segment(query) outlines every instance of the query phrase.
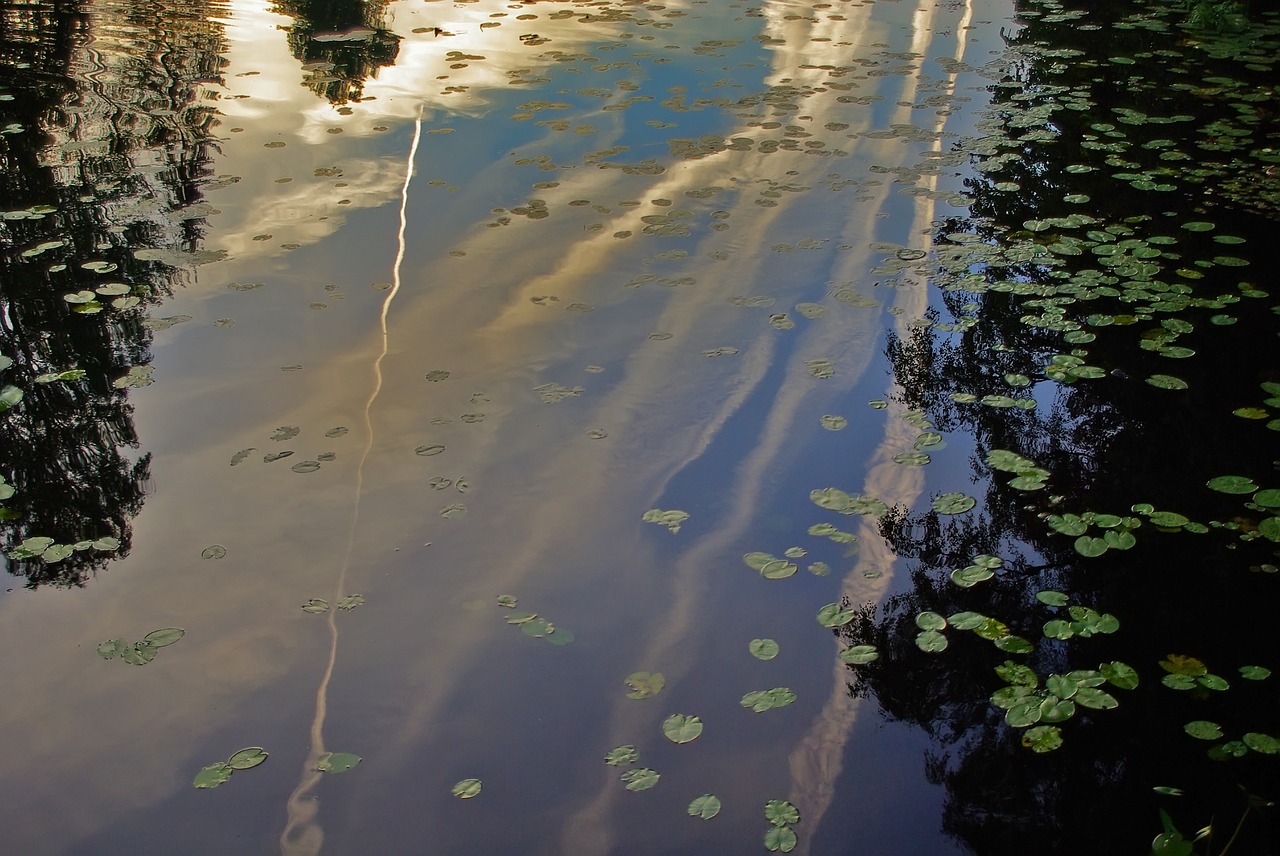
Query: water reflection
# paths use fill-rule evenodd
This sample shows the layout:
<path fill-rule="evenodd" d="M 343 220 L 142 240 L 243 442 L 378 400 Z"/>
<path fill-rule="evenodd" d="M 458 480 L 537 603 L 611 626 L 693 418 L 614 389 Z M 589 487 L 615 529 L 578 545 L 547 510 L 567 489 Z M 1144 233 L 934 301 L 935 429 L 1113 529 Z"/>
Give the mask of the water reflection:
<path fill-rule="evenodd" d="M 850 668 L 849 693 L 875 697 L 890 716 L 921 728 L 937 745 L 926 757 L 930 778 L 948 788 L 943 828 L 975 853 L 1075 852 L 1081 829 L 1104 830 L 1103 849 L 1141 850 L 1160 829 L 1158 810 L 1168 811 L 1184 834 L 1212 822 L 1215 845 L 1267 853 L 1276 847 L 1271 806 L 1280 788 L 1271 759 L 1188 737 L 1198 721 L 1220 724 L 1226 742 L 1275 723 L 1259 711 L 1275 693 L 1238 669 L 1261 658 L 1271 662 L 1265 634 L 1276 544 L 1253 533 L 1268 511 L 1206 488 L 1206 482 L 1225 473 L 1248 473 L 1264 483 L 1274 476 L 1273 443 L 1232 412 L 1278 370 L 1272 355 L 1253 346 L 1276 335 L 1273 319 L 1239 302 L 1234 292 L 1264 296 L 1220 259 L 1224 243 L 1255 264 L 1263 259 L 1251 242 L 1268 228 L 1257 216 L 1258 193 L 1211 200 L 1217 230 L 1229 238 L 1215 246 L 1180 227 L 1205 212 L 1193 195 L 1179 208 L 1137 186 L 1118 189 L 1097 174 L 1117 165 L 1111 143 L 1072 149 L 1062 143 L 1103 130 L 1086 111 L 1061 111 L 1050 128 L 1027 131 L 1027 117 L 1057 97 L 1086 107 L 1089 59 L 1061 66 L 1050 58 L 1065 49 L 1087 57 L 1117 56 L 1124 45 L 1103 44 L 1059 21 L 1022 32 L 1019 96 L 1004 101 L 985 154 L 1018 151 L 1005 168 L 970 183 L 979 220 L 947 219 L 936 230 L 940 253 L 982 262 L 952 266 L 933 325 L 892 337 L 888 350 L 904 406 L 921 409 L 939 430 L 972 437 L 971 468 L 981 486 L 977 511 L 960 517 L 899 507 L 881 527 L 897 554 L 912 560 L 912 589 L 866 609 L 841 635 L 850 644 L 877 644 L 883 660 Z M 1035 737 L 993 703 L 992 693 L 1007 684 L 992 669 L 1022 662 L 1036 671 L 1040 686 L 1073 697 L 1045 676 L 1084 675 L 1114 661 L 1131 664 L 1141 676 L 1136 690 L 1104 685 L 1120 702 L 1115 710 L 1081 702 L 1057 722 L 1064 746 L 1040 755 L 1023 746 Z M 946 651 L 924 654 L 914 642 L 924 613 L 989 615 L 1032 643 L 1026 655 L 990 644 L 1001 631 L 948 629 Z M 1213 114 L 1215 107 L 1174 94 L 1135 101 L 1097 79 L 1113 115 Z M 1070 617 L 1036 594 L 1046 590 L 1119 618 L 1119 631 L 1074 636 L 1051 622 Z M 1178 692 L 1163 680 L 1179 655 L 1193 657 L 1226 676 L 1229 689 Z M 1154 269 L 1081 251 L 1114 241 L 1178 247 L 1177 254 L 1138 252 Z M 1116 528 L 1100 556 L 1084 558 L 1068 515 Z M 1003 568 L 990 581 L 957 585 L 952 574 L 985 554 L 1004 558 Z M 1072 244 L 1073 200 L 1091 198 L 1089 244 Z M 1022 472 L 1043 468 L 1047 486 L 1017 485 L 998 455 L 1023 457 Z M 1139 51 L 1132 79 L 1159 76 L 1164 65 Z M 1154 388 L 1143 377 L 1175 372 L 1187 391 Z M 1205 330 L 1187 350 L 1164 334 Z M 1168 129 L 1113 134 L 1164 140 Z M 1134 151 L 1124 169 L 1143 172 L 1145 153 Z M 1015 395 L 1033 395 L 1035 409 L 1013 407 Z M 1232 335 L 1216 335 L 1227 311 Z M 1153 509 L 1176 509 L 1177 515 L 1156 518 Z M 1159 793 L 1160 787 L 1185 792 L 1177 799 Z M 1145 151 L 1175 149 L 1168 139 Z"/>
<path fill-rule="evenodd" d="M 30 585 L 80 586 L 111 558 L 129 554 L 132 521 L 143 501 L 151 456 L 129 451 L 139 447 L 127 391 L 117 381 L 133 367 L 147 367 L 153 334 L 142 314 L 169 294 L 178 274 L 156 256 L 179 257 L 198 248 L 203 225 L 198 186 L 211 168 L 213 109 L 201 100 L 201 84 L 218 80 L 222 42 L 205 17 L 218 9 L 215 4 L 33 4 L 5 5 L 0 60 L 8 67 L 0 113 L 6 132 L 0 140 L 0 189 L 7 209 L 0 220 L 3 261 L 0 353 L 13 362 L 3 379 L 23 392 L 21 403 L 4 415 L 7 441 L 0 453 L 0 470 L 17 493 L 7 501 L 2 541 L 8 552 L 23 542 L 37 546 L 10 557 L 7 569 Z"/>
<path fill-rule="evenodd" d="M 288 28 L 288 41 L 291 52 L 303 65 L 305 86 L 338 106 L 361 100 L 365 80 L 376 75 L 379 69 L 394 64 L 399 48 L 400 37 L 386 27 L 387 1 L 365 2 L 361 0 L 280 0 L 273 11 L 294 18 L 294 24 Z"/>

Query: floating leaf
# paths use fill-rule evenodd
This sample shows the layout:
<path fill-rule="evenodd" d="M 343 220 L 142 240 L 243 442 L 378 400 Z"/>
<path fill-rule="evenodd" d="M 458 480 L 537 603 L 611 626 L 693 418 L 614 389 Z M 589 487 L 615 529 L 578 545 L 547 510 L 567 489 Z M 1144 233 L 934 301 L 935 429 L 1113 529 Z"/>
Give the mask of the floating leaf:
<path fill-rule="evenodd" d="M 198 789 L 214 788 L 229 780 L 233 771 L 229 765 L 221 762 L 202 768 L 193 781 L 193 786 Z"/>
<path fill-rule="evenodd" d="M 1223 735 L 1221 728 L 1218 724 L 1210 721 L 1199 720 L 1190 722 L 1184 725 L 1184 731 L 1189 735 L 1197 739 L 1206 740 L 1215 740 L 1220 739 Z"/>
<path fill-rule="evenodd" d="M 764 813 L 767 820 L 776 827 L 795 825 L 800 821 L 800 815 L 798 809 L 792 803 L 782 800 L 771 800 L 766 803 Z"/>
<path fill-rule="evenodd" d="M 1074 542 L 1075 550 L 1083 556 L 1091 558 L 1100 556 L 1109 550 L 1109 546 L 1104 538 L 1088 536 L 1082 536 Z"/>
<path fill-rule="evenodd" d="M 627 698 L 642 699 L 650 697 L 659 693 L 665 685 L 665 677 L 660 673 L 652 673 L 640 671 L 630 674 L 624 681 L 630 690 L 627 694 Z"/>
<path fill-rule="evenodd" d="M 518 602 L 517 598 L 512 595 L 500 595 L 497 599 L 497 605 L 504 608 L 515 608 Z"/>
<path fill-rule="evenodd" d="M 915 643 L 921 650 L 930 653 L 935 653 L 940 652 L 946 649 L 948 645 L 948 641 L 944 635 L 936 630 L 924 630 L 916 636 Z"/>
<path fill-rule="evenodd" d="M 610 750 L 605 757 L 605 763 L 612 766 L 621 766 L 633 763 L 639 759 L 639 755 L 633 745 L 623 745 Z"/>
<path fill-rule="evenodd" d="M 362 757 L 349 753 L 340 752 L 336 753 L 324 753 L 318 759 L 314 769 L 321 772 L 337 774 L 348 771 L 360 763 Z"/>
<path fill-rule="evenodd" d="M 1021 738 L 1022 745 L 1037 753 L 1043 753 L 1055 750 L 1063 745 L 1063 741 L 1060 728 L 1052 725 L 1040 725 L 1028 729 Z"/>
<path fill-rule="evenodd" d="M 793 691 L 785 687 L 779 687 L 763 691 L 755 691 L 745 694 L 740 701 L 741 706 L 757 713 L 788 705 L 794 702 L 797 697 Z"/>
<path fill-rule="evenodd" d="M 268 753 L 261 747 L 247 747 L 236 752 L 226 761 L 227 766 L 234 770 L 239 771 L 250 769 L 259 765 L 267 759 Z"/>
<path fill-rule="evenodd" d="M 1264 667 L 1253 665 L 1247 665 L 1239 667 L 1239 672 L 1243 678 L 1251 680 L 1263 680 L 1267 678 L 1271 675 L 1271 671 Z"/>
<path fill-rule="evenodd" d="M 329 609 L 329 605 L 326 600 L 315 598 L 310 598 L 302 606 L 303 611 L 314 614 L 324 613 Z"/>
<path fill-rule="evenodd" d="M 420 456 L 433 456 L 438 455 L 445 450 L 445 445 L 436 444 L 434 445 L 423 445 L 416 448 L 415 453 Z"/>
<path fill-rule="evenodd" d="M 1154 374 L 1147 378 L 1145 382 L 1152 386 L 1163 389 L 1178 390 L 1188 389 L 1188 384 L 1183 380 L 1173 376 L 1162 374 Z"/>
<path fill-rule="evenodd" d="M 226 548 L 221 545 L 215 544 L 205 549 L 202 553 L 202 559 L 211 560 L 216 560 L 225 557 L 226 553 Z"/>
<path fill-rule="evenodd" d="M 131 647 L 122 639 L 114 639 L 100 643 L 96 650 L 99 655 L 104 659 L 109 660 L 120 656 Z"/>
<path fill-rule="evenodd" d="M 1073 699 L 1079 705 L 1095 709 L 1112 709 L 1118 706 L 1118 701 L 1108 693 L 1095 687 L 1080 687 L 1076 693 Z"/>
<path fill-rule="evenodd" d="M 1119 661 L 1099 665 L 1099 671 L 1106 681 L 1119 688 L 1129 690 L 1136 688 L 1139 682 L 1139 675 L 1131 666 Z"/>
<path fill-rule="evenodd" d="M 823 627 L 834 628 L 842 626 L 852 621 L 855 615 L 855 610 L 851 607 L 842 605 L 838 603 L 832 603 L 822 606 L 817 614 L 817 620 Z"/>
<path fill-rule="evenodd" d="M 1280 740 L 1270 735 L 1250 732 L 1243 735 L 1242 740 L 1249 748 L 1259 753 L 1272 755 L 1280 753 Z"/>
<path fill-rule="evenodd" d="M 769 829 L 764 835 L 764 845 L 768 851 L 788 853 L 792 851 L 797 843 L 797 835 L 789 828 L 776 826 Z"/>
<path fill-rule="evenodd" d="M 713 794 L 704 794 L 694 799 L 688 806 L 687 813 L 691 816 L 700 818 L 704 820 L 708 820 L 716 816 L 721 808 L 721 801 Z"/>
<path fill-rule="evenodd" d="M 690 516 L 687 512 L 676 510 L 662 510 L 654 508 L 645 512 L 642 521 L 665 526 L 674 534 L 679 532 L 681 526 Z"/>
<path fill-rule="evenodd" d="M 1036 598 L 1043 603 L 1050 606 L 1060 607 L 1068 604 L 1069 600 L 1068 596 L 1060 592 L 1049 590 L 1043 590 L 1036 593 Z"/>
<path fill-rule="evenodd" d="M 674 743 L 681 744 L 690 742 L 698 737 L 703 732 L 703 723 L 699 717 L 681 714 L 674 714 L 663 721 L 662 730 L 665 736 Z"/>
<path fill-rule="evenodd" d="M 342 597 L 337 604 L 337 608 L 342 610 L 349 611 L 354 609 L 363 604 L 365 600 L 363 596 L 359 594 L 355 594 Z"/>
<path fill-rule="evenodd" d="M 779 645 L 774 639 L 762 639 L 758 638 L 750 641 L 749 646 L 750 653 L 759 660 L 766 661 L 773 659 L 779 654 Z"/>
<path fill-rule="evenodd" d="M 930 611 L 922 611 L 916 616 L 915 620 L 916 626 L 923 630 L 943 630 L 947 625 L 946 619 L 938 613 Z"/>
<path fill-rule="evenodd" d="M 185 630 L 177 628 L 165 628 L 152 631 L 144 636 L 143 641 L 157 648 L 165 647 L 173 644 L 180 640 L 185 634 Z"/>
<path fill-rule="evenodd" d="M 635 791 L 647 790 L 657 784 L 661 775 L 652 769 L 644 768 L 625 771 L 621 777 L 628 790 Z"/>
<path fill-rule="evenodd" d="M 940 514 L 952 515 L 967 512 L 976 505 L 976 499 L 961 493 L 945 493 L 933 500 L 931 507 Z"/>
<path fill-rule="evenodd" d="M 1258 492 L 1259 486 L 1248 477 L 1236 475 L 1225 475 L 1210 479 L 1206 484 L 1210 489 L 1227 494 L 1243 494 Z"/>
<path fill-rule="evenodd" d="M 479 795 L 482 789 L 482 784 L 481 780 L 474 778 L 467 778 L 456 783 L 451 789 L 451 793 L 460 799 L 470 799 Z"/>
<path fill-rule="evenodd" d="M 858 645 L 845 649 L 839 653 L 839 658 L 844 662 L 853 665 L 860 665 L 869 663 L 879 659 L 879 653 L 875 646 L 869 645 Z"/>
<path fill-rule="evenodd" d="M 806 361 L 805 365 L 810 374 L 816 378 L 822 379 L 831 378 L 834 374 L 834 361 L 827 359 L 812 359 Z"/>

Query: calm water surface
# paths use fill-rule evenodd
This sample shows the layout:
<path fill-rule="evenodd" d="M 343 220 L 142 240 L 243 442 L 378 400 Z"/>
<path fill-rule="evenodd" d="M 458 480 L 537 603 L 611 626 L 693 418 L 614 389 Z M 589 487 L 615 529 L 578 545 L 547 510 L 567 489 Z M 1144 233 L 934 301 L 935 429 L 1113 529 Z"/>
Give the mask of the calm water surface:
<path fill-rule="evenodd" d="M 953 139 L 976 133 L 1012 9 L 1000 0 L 807 3 L 334 2 L 5 3 L 6 223 L 10 341 L 27 396 L 8 418 L 24 427 L 5 474 L 30 512 L 7 542 L 117 538 L 56 561 L 11 559 L 12 587 L 0 598 L 2 823 L 13 853 L 675 854 L 759 852 L 769 799 L 798 806 L 797 852 L 959 853 L 939 828 L 944 792 L 925 778 L 926 739 L 849 694 L 836 640 L 813 617 L 825 603 L 878 601 L 904 588 L 902 569 L 872 518 L 835 516 L 810 502 L 809 491 L 831 485 L 909 507 L 925 494 L 924 470 L 893 462 L 920 433 L 894 397 L 885 334 L 909 337 L 930 305 L 924 279 L 902 264 L 930 246 L 937 221 L 967 214 L 968 157 L 950 153 Z M 94 653 L 98 644 L 175 626 L 186 635 L 141 667 Z M 252 745 L 271 756 L 213 790 L 191 787 L 198 771 Z M 626 744 L 662 778 L 651 790 L 629 791 L 604 754 Z M 929 479 L 969 482 L 963 434 L 929 466 Z M 795 576 L 765 580 L 742 556 L 793 549 Z M 744 693 L 777 687 L 793 690 L 795 702 L 756 714 L 739 704 Z M 700 717 L 704 733 L 680 746 L 662 735 L 673 713 Z M 627 675 L 660 671 L 666 686 L 651 698 L 628 699 Z M 689 801 L 710 792 L 724 808 L 709 822 L 687 816 Z M 362 759 L 341 775 L 313 769 L 335 751 Z M 753 638 L 777 640 L 778 657 L 760 661 L 747 648 Z M 460 801 L 450 789 L 468 777 L 484 783 L 478 797 Z M 804 534 L 832 522 L 858 540 Z M 88 375 L 35 383 L 31 375 L 79 369 Z M 507 623 L 527 610 L 553 626 Z"/>

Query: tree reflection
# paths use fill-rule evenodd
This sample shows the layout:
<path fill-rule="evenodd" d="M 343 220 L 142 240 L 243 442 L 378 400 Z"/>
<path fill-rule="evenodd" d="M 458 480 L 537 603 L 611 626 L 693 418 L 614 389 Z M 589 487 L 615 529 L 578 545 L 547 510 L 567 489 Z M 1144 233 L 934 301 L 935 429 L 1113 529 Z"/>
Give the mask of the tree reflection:
<path fill-rule="evenodd" d="M 0 65 L 7 69 L 0 88 L 0 199 L 0 354 L 12 361 L 0 381 L 22 391 L 21 401 L 1 416 L 6 441 L 0 447 L 0 472 L 16 492 L 4 504 L 1 535 L 10 573 L 25 577 L 28 585 L 80 586 L 112 557 L 129 551 L 131 521 L 143 504 L 150 457 L 139 452 L 127 390 L 117 380 L 150 360 L 151 329 L 144 313 L 170 293 L 178 275 L 168 263 L 194 259 L 202 229 L 199 185 L 208 175 L 215 113 L 202 95 L 201 83 L 219 80 L 221 27 L 209 21 L 217 8 L 209 2 L 102 3 L 48 2 L 0 6 Z M 32 538 L 77 547 L 66 556 L 56 551 L 37 556 L 16 547 Z"/>
<path fill-rule="evenodd" d="M 361 100 L 365 79 L 376 76 L 379 68 L 394 64 L 399 48 L 399 37 L 385 27 L 386 0 L 367 2 L 360 0 L 277 0 L 274 11 L 294 18 L 295 22 L 288 32 L 288 41 L 292 54 L 303 64 L 304 85 L 336 105 Z"/>
<path fill-rule="evenodd" d="M 1104 255 L 1061 248 L 1072 199 L 1089 198 L 1092 236 L 1079 248 L 1166 233 L 1203 212 L 1198 192 L 1156 194 L 1107 179 L 1111 172 L 1163 168 L 1158 155 L 1171 146 L 1086 146 L 1114 116 L 1185 110 L 1208 122 L 1214 106 L 1153 104 L 1141 86 L 1126 89 L 1096 75 L 1097 62 L 1056 63 L 1044 46 L 1106 61 L 1139 36 L 1077 31 L 1070 22 L 1030 23 L 1012 44 L 1030 49 L 998 91 L 995 113 L 1003 119 L 984 155 L 1009 154 L 1003 167 L 971 183 L 974 219 L 938 222 L 934 243 L 943 249 L 988 246 L 981 262 L 939 278 L 951 324 L 918 329 L 887 346 L 903 404 L 923 412 L 938 429 L 972 436 L 972 480 L 984 486 L 974 511 L 954 516 L 895 508 L 882 519 L 881 531 L 910 568 L 911 589 L 876 607 L 868 605 L 838 634 L 850 645 L 876 645 L 881 659 L 851 668 L 850 694 L 875 697 L 888 717 L 917 725 L 935 740 L 927 774 L 947 788 L 944 829 L 978 854 L 1143 852 L 1160 829 L 1158 811 L 1167 810 L 1185 834 L 1213 824 L 1212 853 L 1223 849 L 1254 795 L 1270 801 L 1280 797 L 1275 756 L 1250 750 L 1235 758 L 1222 747 L 1248 733 L 1280 736 L 1275 680 L 1245 680 L 1238 667 L 1257 663 L 1280 671 L 1270 639 L 1274 613 L 1276 544 L 1255 533 L 1267 510 L 1206 488 L 1206 481 L 1222 474 L 1246 474 L 1268 487 L 1276 483 L 1273 435 L 1231 412 L 1263 397 L 1258 384 L 1280 378 L 1274 351 L 1256 346 L 1277 336 L 1274 314 L 1215 296 L 1240 290 L 1237 271 L 1194 263 L 1222 251 L 1181 232 L 1176 255 L 1159 256 L 1159 273 L 1145 275 L 1140 264 L 1108 266 Z M 1107 688 L 1120 701 L 1116 709 L 1077 708 L 1061 727 L 1063 748 L 1035 753 L 990 697 L 1007 683 L 994 670 L 1009 661 L 1031 666 L 1040 680 L 1121 660 L 1141 675 L 1136 689 Z M 950 616 L 967 611 L 995 618 L 1032 644 L 1029 654 L 1005 651 L 974 632 L 947 628 L 947 650 L 926 654 L 915 643 L 924 611 Z M 1117 530 L 1132 525 L 1136 544 L 1087 559 L 1051 523 L 1050 515 L 1115 514 Z M 1043 625 L 1066 612 L 1035 597 L 1044 589 L 1119 618 L 1119 631 L 1062 639 L 1048 637 Z M 1195 657 L 1230 686 L 1179 691 L 1163 684 L 1161 662 L 1172 654 Z M 1250 811 L 1230 852 L 1267 853 L 1280 849 L 1275 810 Z M 1255 238 L 1266 232 L 1253 195 L 1234 204 L 1214 199 L 1222 233 Z M 992 450 L 1014 452 L 1047 473 L 1044 489 L 1015 489 L 1012 474 L 992 465 Z M 950 577 L 983 553 L 1004 559 L 994 578 L 965 588 Z M 1160 526 L 1132 509 L 1143 502 L 1213 526 Z M 1079 97 L 1084 80 L 1090 97 L 1038 126 L 1026 122 L 1037 105 Z M 1150 52 L 1131 68 L 1133 81 L 1164 74 L 1159 55 Z M 1223 739 L 1197 740 L 1184 727 L 1199 720 L 1220 725 Z M 1157 373 L 1176 374 L 1187 390 L 1159 389 L 1142 381 Z M 1231 310 L 1231 333 L 1215 331 L 1209 316 Z M 1126 138 L 1159 140 L 1168 128 L 1130 130 Z M 1096 275 L 1101 289 L 1060 289 Z M 1017 397 L 1036 400 L 1033 410 L 1011 405 Z M 1102 368 L 1077 375 L 1070 368 L 1081 364 Z M 1181 788 L 1179 798 L 1152 789 Z"/>

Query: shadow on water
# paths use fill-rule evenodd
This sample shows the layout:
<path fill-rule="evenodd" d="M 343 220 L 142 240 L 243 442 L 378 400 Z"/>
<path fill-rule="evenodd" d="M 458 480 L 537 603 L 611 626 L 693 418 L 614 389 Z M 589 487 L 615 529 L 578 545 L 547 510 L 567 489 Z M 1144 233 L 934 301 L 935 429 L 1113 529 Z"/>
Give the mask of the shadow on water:
<path fill-rule="evenodd" d="M 1047 4 L 1025 5 L 1008 78 L 997 84 L 986 136 L 978 141 L 972 217 L 935 223 L 936 284 L 943 287 L 929 326 L 890 340 L 887 350 L 905 406 L 920 409 L 939 432 L 972 436 L 971 472 L 979 504 L 965 515 L 937 501 L 928 510 L 893 508 L 881 520 L 881 532 L 912 565 L 912 589 L 861 611 L 839 634 L 848 645 L 875 645 L 880 658 L 850 666 L 849 694 L 875 697 L 889 718 L 919 726 L 936 744 L 925 756 L 929 777 L 947 788 L 943 829 L 977 853 L 1142 852 L 1159 833 L 1162 852 L 1188 853 L 1197 829 L 1212 830 L 1194 852 L 1271 853 L 1279 848 L 1276 696 L 1273 633 L 1280 495 L 1276 461 L 1277 327 L 1265 250 L 1280 216 L 1274 175 L 1280 126 L 1268 102 L 1280 29 L 1274 15 L 1261 16 L 1243 33 L 1209 33 L 1180 25 L 1179 11 L 1146 4 L 1106 8 L 1108 22 Z"/>
<path fill-rule="evenodd" d="M 11 574 L 27 578 L 27 585 L 80 586 L 110 559 L 129 552 L 132 520 L 144 503 L 150 456 L 138 453 L 128 389 L 150 383 L 150 350 L 154 329 L 177 321 L 144 317 L 181 279 L 178 266 L 197 261 L 204 214 L 199 187 L 209 177 L 215 111 L 199 97 L 201 82 L 218 80 L 222 42 L 217 26 L 206 21 L 218 6 L 210 3 L 6 4 L 0 12 L 0 65 L 8 69 L 0 88 L 0 192 L 5 210 L 0 215 L 0 352 L 4 358 L 5 442 L 0 450 L 0 473 L 8 483 L 0 533 Z"/>

